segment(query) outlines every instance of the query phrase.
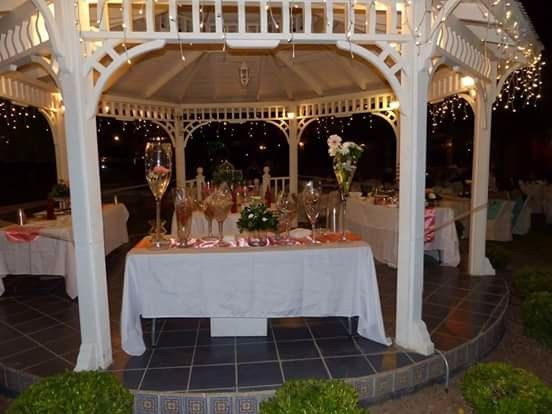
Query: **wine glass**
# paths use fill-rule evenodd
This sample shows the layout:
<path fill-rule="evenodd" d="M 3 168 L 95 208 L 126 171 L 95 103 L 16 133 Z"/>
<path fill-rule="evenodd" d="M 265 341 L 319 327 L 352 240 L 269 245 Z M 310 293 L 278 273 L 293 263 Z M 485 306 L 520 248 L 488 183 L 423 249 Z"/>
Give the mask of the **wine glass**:
<path fill-rule="evenodd" d="M 318 187 L 314 183 L 313 181 L 309 181 L 305 186 L 302 193 L 302 198 L 305 211 L 306 214 L 312 227 L 312 244 L 317 243 L 315 236 L 315 232 L 316 224 L 318 218 L 320 214 L 320 199 L 321 193 Z"/>
<path fill-rule="evenodd" d="M 230 192 L 226 187 L 221 187 L 212 196 L 213 217 L 217 221 L 218 225 L 219 237 L 218 246 L 225 246 L 226 244 L 223 239 L 223 225 L 225 220 L 228 216 L 230 212 L 233 201 L 232 196 Z"/>
<path fill-rule="evenodd" d="M 297 195 L 284 191 L 279 194 L 276 204 L 277 209 L 281 216 L 283 220 L 284 224 L 283 228 L 286 233 L 286 237 L 284 241 L 290 241 L 290 236 L 291 222 L 294 218 L 297 211 Z"/>
<path fill-rule="evenodd" d="M 185 189 L 186 188 L 181 187 L 176 189 L 175 188 L 174 200 L 177 228 L 178 246 L 183 248 L 192 246 L 189 242 L 191 231 L 192 216 L 194 208 L 194 200 Z"/>
<path fill-rule="evenodd" d="M 214 240 L 217 238 L 213 236 L 212 225 L 214 218 L 213 194 L 208 194 L 202 201 L 200 205 L 208 224 L 208 235 L 203 239 L 208 240 Z"/>
<path fill-rule="evenodd" d="M 144 161 L 145 167 L 145 175 L 151 191 L 155 199 L 156 205 L 156 220 L 155 233 L 152 240 L 152 246 L 157 249 L 166 248 L 170 245 L 170 241 L 161 234 L 161 200 L 170 182 L 172 165 L 172 149 L 171 144 L 158 141 L 153 141 L 146 144 Z"/>

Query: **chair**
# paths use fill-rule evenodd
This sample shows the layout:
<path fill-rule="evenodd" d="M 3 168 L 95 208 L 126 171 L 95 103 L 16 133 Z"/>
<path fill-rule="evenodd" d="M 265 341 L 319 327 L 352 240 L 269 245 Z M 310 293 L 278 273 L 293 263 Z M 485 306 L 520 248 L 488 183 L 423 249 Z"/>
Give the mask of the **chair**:
<path fill-rule="evenodd" d="M 530 230 L 531 226 L 531 210 L 530 205 L 531 197 L 518 197 L 515 201 L 512 217 L 512 233 L 516 235 L 523 235 L 527 234 Z"/>
<path fill-rule="evenodd" d="M 505 200 L 499 200 L 493 199 L 489 201 L 487 212 L 487 240 L 500 241 L 512 241 L 512 219 L 514 202 Z"/>

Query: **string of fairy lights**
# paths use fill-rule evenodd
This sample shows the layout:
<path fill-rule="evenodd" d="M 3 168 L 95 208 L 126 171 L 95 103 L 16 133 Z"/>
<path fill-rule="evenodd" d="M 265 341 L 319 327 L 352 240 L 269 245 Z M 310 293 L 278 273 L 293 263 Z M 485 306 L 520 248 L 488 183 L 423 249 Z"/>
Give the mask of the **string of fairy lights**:
<path fill-rule="evenodd" d="M 429 121 L 432 133 L 437 132 L 438 128 L 448 122 L 455 122 L 459 120 L 468 120 L 471 112 L 468 101 L 457 95 L 453 95 L 444 99 L 444 100 L 438 103 L 428 105 Z"/>
<path fill-rule="evenodd" d="M 14 104 L 8 101 L 0 101 L 0 124 L 1 128 L 0 143 L 2 139 L 8 144 L 12 134 L 15 134 L 21 131 L 30 129 L 36 125 L 36 120 L 42 116 L 37 108 L 22 106 Z M 50 132 L 49 127 L 46 127 L 46 132 Z"/>

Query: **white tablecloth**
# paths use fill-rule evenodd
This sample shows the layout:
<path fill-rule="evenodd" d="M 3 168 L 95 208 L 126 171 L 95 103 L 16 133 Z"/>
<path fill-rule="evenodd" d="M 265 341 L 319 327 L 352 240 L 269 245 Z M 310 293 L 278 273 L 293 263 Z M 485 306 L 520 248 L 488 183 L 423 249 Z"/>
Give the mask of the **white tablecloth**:
<path fill-rule="evenodd" d="M 191 236 L 194 237 L 204 236 L 208 234 L 208 223 L 203 212 L 199 211 L 194 211 L 192 216 L 191 231 Z M 240 213 L 231 213 L 224 222 L 223 227 L 223 231 L 224 235 L 238 235 L 239 231 L 237 223 L 240 217 Z M 176 215 L 173 213 L 171 224 L 171 235 L 176 236 L 177 230 Z M 214 235 L 218 235 L 218 223 L 213 219 L 212 230 Z"/>
<path fill-rule="evenodd" d="M 531 209 L 532 213 L 538 214 L 543 213 L 544 209 L 544 200 L 546 183 L 544 181 L 530 182 L 525 182 L 521 180 L 518 182 L 523 193 L 527 195 L 528 199 L 528 205 Z"/>
<path fill-rule="evenodd" d="M 370 247 L 362 241 L 326 245 L 260 248 L 210 249 L 199 250 L 194 249 L 159 251 L 135 248 L 128 253 L 126 263 L 121 321 L 122 349 L 130 355 L 140 355 L 145 351 L 140 316 L 148 318 L 167 317 L 240 317 L 261 318 L 307 316 L 359 316 L 358 332 L 362 336 L 384 344 L 391 344 L 385 335 L 374 263 Z"/>
<path fill-rule="evenodd" d="M 365 201 L 355 197 L 349 197 L 346 214 L 347 227 L 352 231 L 360 235 L 363 240 L 370 244 L 376 259 L 396 268 L 398 256 L 398 231 L 399 209 L 390 207 L 375 205 L 369 201 Z M 456 267 L 460 262 L 459 242 L 454 221 L 454 212 L 449 208 L 436 207 L 435 237 L 433 241 L 425 244 L 425 251 L 439 251 L 442 265 Z"/>
<path fill-rule="evenodd" d="M 30 242 L 14 242 L 7 239 L 5 231 L 0 230 L 0 295 L 4 293 L 4 286 L 2 278 L 8 275 L 56 275 L 65 276 L 66 292 L 72 299 L 78 296 L 77 288 L 73 237 L 71 216 L 60 216 L 54 221 L 34 221 L 28 226 L 41 227 L 38 237 Z M 128 241 L 127 222 L 129 215 L 128 211 L 123 204 L 109 204 L 102 207 L 104 226 L 104 239 L 105 253 L 107 254 Z"/>

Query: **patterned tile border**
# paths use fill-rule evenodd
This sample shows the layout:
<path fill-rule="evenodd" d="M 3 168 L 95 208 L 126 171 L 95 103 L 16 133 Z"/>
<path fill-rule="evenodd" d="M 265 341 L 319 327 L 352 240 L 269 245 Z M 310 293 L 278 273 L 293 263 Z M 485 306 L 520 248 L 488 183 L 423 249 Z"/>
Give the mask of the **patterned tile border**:
<path fill-rule="evenodd" d="M 137 391 L 132 391 L 134 395 L 134 414 L 258 414 L 260 403 L 273 395 L 275 391 L 223 393 L 168 393 Z M 344 379 L 355 387 L 364 406 L 391 398 L 399 397 L 415 391 L 424 386 L 444 379 L 445 369 L 443 361 L 440 356 L 434 355 L 428 358 L 399 369 L 379 373 L 364 377 Z M 504 317 L 508 307 L 509 289 L 503 299 L 504 303 L 499 304 L 493 313 L 494 321 L 476 337 L 444 353 L 452 375 L 474 364 L 482 359 L 499 344 L 505 330 Z M 16 395 L 41 378 L 7 367 L 0 363 L 0 391 Z"/>

